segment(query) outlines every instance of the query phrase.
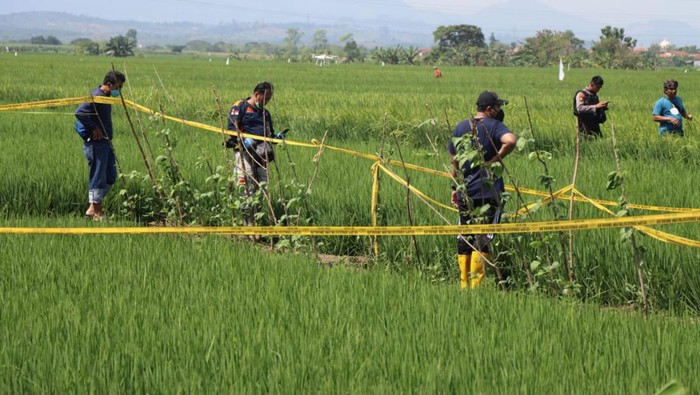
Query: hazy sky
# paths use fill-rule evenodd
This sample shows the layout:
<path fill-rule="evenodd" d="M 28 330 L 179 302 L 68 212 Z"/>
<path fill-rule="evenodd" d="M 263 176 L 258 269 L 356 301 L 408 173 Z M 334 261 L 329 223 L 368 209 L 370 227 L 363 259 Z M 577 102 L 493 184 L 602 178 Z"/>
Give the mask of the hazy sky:
<path fill-rule="evenodd" d="M 85 15 L 102 17 L 106 19 L 130 19 L 148 21 L 190 21 L 215 23 L 236 19 L 237 10 L 248 14 L 269 8 L 264 12 L 286 17 L 291 20 L 308 19 L 314 22 L 328 18 L 341 18 L 347 15 L 347 6 L 351 5 L 357 17 L 365 17 L 369 14 L 388 14 L 394 9 L 406 7 L 422 10 L 427 13 L 442 12 L 453 14 L 471 15 L 484 8 L 509 2 L 509 0 L 301 0 L 294 1 L 262 0 L 256 2 L 216 0 L 123 0 L 110 2 L 111 6 L 101 6 L 107 2 L 68 1 L 64 0 L 11 0 L 5 2 L 0 10 L 2 14 L 26 11 L 63 11 Z M 700 26 L 700 0 L 584 0 L 580 1 L 562 0 L 537 0 L 557 10 L 580 15 L 606 23 L 619 25 L 652 19 L 678 20 L 695 26 Z M 509 7 L 498 12 L 522 14 L 523 18 L 537 18 L 546 19 L 547 15 L 527 6 L 528 1 L 519 1 L 523 8 Z"/>
<path fill-rule="evenodd" d="M 582 16 L 588 19 L 599 21 L 603 24 L 622 25 L 634 22 L 642 22 L 653 19 L 678 20 L 696 26 L 700 26 L 700 1 L 696 0 L 583 0 L 579 1 L 563 0 L 537 0 L 541 3 L 558 11 Z M 445 11 L 452 13 L 469 15 L 481 9 L 513 2 L 508 0 L 492 0 L 488 1 L 476 0 L 404 0 L 408 5 L 428 11 Z M 535 18 L 546 20 L 548 15 L 542 12 L 535 7 L 528 7 L 529 1 L 520 1 L 521 6 L 516 5 L 501 9 L 501 13 L 521 14 L 525 18 Z"/>
<path fill-rule="evenodd" d="M 282 22 L 337 23 L 348 17 L 360 19 L 374 18 L 385 15 L 407 20 L 420 20 L 433 25 L 444 24 L 467 23 L 479 26 L 478 19 L 483 11 L 522 21 L 524 26 L 539 23 L 545 28 L 547 23 L 590 25 L 590 34 L 598 33 L 602 26 L 626 27 L 630 24 L 655 20 L 678 21 L 700 29 L 700 0 L 526 0 L 290 0 L 233 1 L 229 0 L 124 0 L 108 2 L 97 1 L 93 2 L 60 0 L 5 0 L 0 13 L 5 14 L 27 11 L 61 11 L 113 20 L 129 20 L 159 22 L 187 21 L 214 24 L 232 22 Z M 512 26 L 489 26 L 485 33 L 503 33 L 513 29 Z M 675 33 L 675 38 L 696 41 L 696 37 L 679 37 L 679 33 Z M 566 13 L 565 21 L 558 12 Z M 464 15 L 464 23 L 459 20 Z"/>

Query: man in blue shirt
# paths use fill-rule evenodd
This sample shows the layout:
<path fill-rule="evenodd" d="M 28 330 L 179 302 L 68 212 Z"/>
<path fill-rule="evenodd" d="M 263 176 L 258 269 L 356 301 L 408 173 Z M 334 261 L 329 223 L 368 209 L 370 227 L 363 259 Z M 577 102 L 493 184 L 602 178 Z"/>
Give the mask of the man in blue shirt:
<path fill-rule="evenodd" d="M 682 100 L 677 94 L 678 81 L 670 79 L 664 82 L 664 91 L 665 97 L 659 99 L 655 104 L 653 111 L 653 121 L 659 122 L 659 136 L 670 135 L 684 136 L 682 119 L 685 118 L 691 121 L 693 116 L 687 113 Z"/>
<path fill-rule="evenodd" d="M 501 203 L 501 195 L 504 191 L 504 180 L 493 172 L 492 166 L 507 156 L 516 146 L 517 138 L 501 121 L 504 116 L 502 106 L 509 102 L 500 98 L 495 92 L 483 91 L 477 99 L 477 112 L 475 117 L 464 120 L 457 125 L 447 148 L 452 158 L 452 177 L 457 180 L 461 171 L 463 186 L 452 191 L 452 203 L 460 209 L 460 225 L 474 224 L 483 221 L 490 223 L 498 222 Z M 458 235 L 458 262 L 460 270 L 460 286 L 465 289 L 469 282 L 472 289 L 479 285 L 485 274 L 485 263 L 489 256 L 488 238 L 471 235 Z"/>
<path fill-rule="evenodd" d="M 75 130 L 83 140 L 83 152 L 89 166 L 89 206 L 85 215 L 95 220 L 100 220 L 104 218 L 104 213 L 102 207 L 102 202 L 111 189 L 117 178 L 116 160 L 111 141 L 113 137 L 113 130 L 111 114 L 111 105 L 92 102 L 81 103 L 75 112 L 76 121 Z M 105 75 L 102 85 L 97 87 L 91 92 L 91 96 L 118 97 L 121 89 L 126 79 L 125 75 L 118 71 L 114 70 L 109 72 Z"/>

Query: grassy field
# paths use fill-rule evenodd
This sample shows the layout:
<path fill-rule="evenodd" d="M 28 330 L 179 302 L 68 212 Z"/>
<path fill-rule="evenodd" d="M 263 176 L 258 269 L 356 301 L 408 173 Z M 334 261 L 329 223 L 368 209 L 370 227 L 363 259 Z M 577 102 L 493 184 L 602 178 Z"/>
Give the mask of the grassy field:
<path fill-rule="evenodd" d="M 388 271 L 319 267 L 302 256 L 272 255 L 243 243 L 216 237 L 201 238 L 104 236 L 2 236 L 0 291 L 2 303 L 0 370 L 1 393 L 153 393 L 320 393 L 568 393 L 649 394 L 673 378 L 693 390 L 699 387 L 696 364 L 700 354 L 697 320 L 641 316 L 519 294 L 506 294 L 489 287 L 477 292 L 461 292 L 454 286 L 435 286 L 416 275 L 398 276 Z M 26 224 L 55 226 L 54 220 Z"/>
<path fill-rule="evenodd" d="M 605 311 L 578 301 L 626 310 L 640 305 L 633 250 L 616 229 L 575 233 L 576 297 L 565 297 L 562 268 L 538 273 L 538 292 L 527 292 L 522 259 L 564 264 L 562 257 L 534 247 L 525 258 L 509 254 L 498 263 L 511 271 L 515 292 L 501 293 L 492 284 L 479 293 L 457 292 L 454 237 L 419 237 L 416 250 L 405 237 L 382 238 L 379 258 L 369 271 L 319 267 L 307 256 L 263 253 L 245 243 L 217 237 L 198 238 L 125 236 L 2 236 L 2 337 L 0 383 L 3 392 L 330 392 L 397 392 L 542 393 L 650 393 L 673 378 L 697 390 L 692 361 L 698 357 L 696 320 L 700 305 L 699 251 L 639 236 L 651 308 L 662 315 L 645 320 L 635 314 Z M 697 126 L 689 124 L 686 139 L 659 139 L 650 112 L 666 77 L 680 80 L 679 94 L 692 114 L 699 106 L 700 73 L 674 70 L 644 71 L 571 70 L 561 83 L 553 69 L 445 68 L 442 80 L 433 79 L 430 67 L 384 67 L 368 64 L 320 68 L 309 64 L 258 62 L 219 63 L 175 56 L 130 58 L 114 66 L 128 73 L 127 99 L 174 116 L 218 126 L 231 103 L 247 95 L 261 79 L 275 82 L 276 92 L 270 108 L 278 129 L 291 128 L 289 139 L 307 142 L 328 135 L 325 143 L 442 170 L 450 163 L 444 148 L 454 124 L 473 113 L 477 93 L 490 88 L 509 100 L 506 122 L 521 138 L 535 138 L 529 149 L 507 157 L 508 183 L 540 190 L 543 173 L 555 178 L 554 190 L 571 183 L 575 146 L 571 96 L 598 72 L 606 78 L 601 97 L 612 102 L 604 139 L 583 144 L 577 188 L 590 197 L 616 201 L 621 191 L 606 191 L 607 175 L 616 168 L 610 136 L 614 126 L 629 202 L 670 207 L 698 207 L 699 192 L 693 186 L 700 150 Z M 93 226 L 80 217 L 85 208 L 86 173 L 79 140 L 72 130 L 74 106 L 27 112 L 0 112 L 0 215 L 5 226 Z M 275 196 L 300 197 L 308 204 L 303 214 L 318 225 L 370 225 L 371 161 L 326 150 L 314 164 L 316 150 L 280 145 L 271 190 Z M 200 211 L 227 187 L 213 180 L 230 175 L 230 153 L 221 148 L 222 136 L 131 112 L 137 133 L 147 135 L 154 157 L 172 155 Z M 72 56 L 30 55 L 0 58 L 0 105 L 86 95 L 110 68 L 110 59 Z M 125 196 L 149 196 L 153 191 L 123 110 L 115 106 L 116 148 L 121 172 L 131 175 L 117 185 L 128 194 L 111 194 L 106 204 L 113 218 L 105 226 L 134 225 Z M 383 176 L 379 221 L 386 225 L 409 225 L 405 189 Z M 361 237 L 319 238 L 321 252 L 343 255 L 369 255 L 370 239 Z M 449 179 L 394 169 L 436 200 L 449 203 Z M 413 222 L 422 225 L 446 224 L 435 211 L 413 197 Z M 520 235 L 498 238 L 502 251 L 526 239 L 531 244 L 557 245 L 556 236 Z M 697 223 L 659 227 L 694 240 L 700 232 Z M 546 150 L 553 154 L 545 169 L 527 156 L 531 150 Z M 588 205 L 576 204 L 575 218 L 605 217 Z M 202 216 L 212 223 L 235 213 L 225 208 Z M 166 181 L 170 166 L 155 164 L 156 176 Z M 533 219 L 553 219 L 551 208 L 544 208 Z M 437 212 L 454 222 L 455 214 L 438 207 Z M 544 294 L 565 298 L 566 302 L 540 298 Z M 506 209 L 518 208 L 514 199 Z"/>

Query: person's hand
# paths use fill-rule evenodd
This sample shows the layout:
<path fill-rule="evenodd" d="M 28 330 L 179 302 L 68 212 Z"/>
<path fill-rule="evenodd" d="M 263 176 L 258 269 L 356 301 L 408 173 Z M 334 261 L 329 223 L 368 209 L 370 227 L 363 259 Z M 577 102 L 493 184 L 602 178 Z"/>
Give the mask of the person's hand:
<path fill-rule="evenodd" d="M 106 137 L 105 136 L 103 132 L 100 128 L 95 128 L 97 129 L 94 129 L 92 134 L 91 139 L 95 141 L 99 141 Z"/>
<path fill-rule="evenodd" d="M 610 101 L 603 101 L 598 103 L 597 102 L 596 107 L 598 109 L 607 109 L 609 102 Z"/>
<path fill-rule="evenodd" d="M 669 117 L 671 123 L 675 126 L 679 126 L 680 122 L 677 118 L 673 117 Z"/>
<path fill-rule="evenodd" d="M 693 115 L 691 114 L 687 114 L 686 116 L 688 120 L 688 121 L 692 121 L 693 119 Z"/>
<path fill-rule="evenodd" d="M 454 207 L 459 207 L 458 194 L 459 193 L 455 190 L 453 190 L 451 194 L 451 201 Z"/>
<path fill-rule="evenodd" d="M 274 135 L 276 136 L 273 136 L 277 139 L 284 139 L 286 138 L 286 134 L 290 131 L 289 130 L 288 128 Z"/>

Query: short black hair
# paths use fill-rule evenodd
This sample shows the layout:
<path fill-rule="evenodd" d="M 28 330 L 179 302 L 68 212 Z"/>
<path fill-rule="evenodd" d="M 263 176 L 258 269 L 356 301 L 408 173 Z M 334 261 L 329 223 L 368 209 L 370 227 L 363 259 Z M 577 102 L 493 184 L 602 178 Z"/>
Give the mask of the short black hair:
<path fill-rule="evenodd" d="M 109 83 L 113 84 L 117 84 L 119 83 L 123 84 L 126 80 L 126 78 L 124 74 L 116 70 L 111 70 L 106 73 L 106 74 L 104 78 L 103 83 L 105 85 Z"/>
<path fill-rule="evenodd" d="M 671 89 L 677 89 L 678 85 L 678 81 L 677 80 L 669 79 L 664 81 L 664 90 Z"/>
<path fill-rule="evenodd" d="M 254 93 L 265 94 L 268 92 L 272 93 L 273 91 L 273 85 L 269 82 L 262 82 L 258 84 L 257 84 L 255 88 L 254 89 Z"/>
<path fill-rule="evenodd" d="M 591 84 L 594 84 L 601 87 L 603 86 L 604 82 L 603 78 L 599 75 L 594 75 L 591 80 Z"/>

